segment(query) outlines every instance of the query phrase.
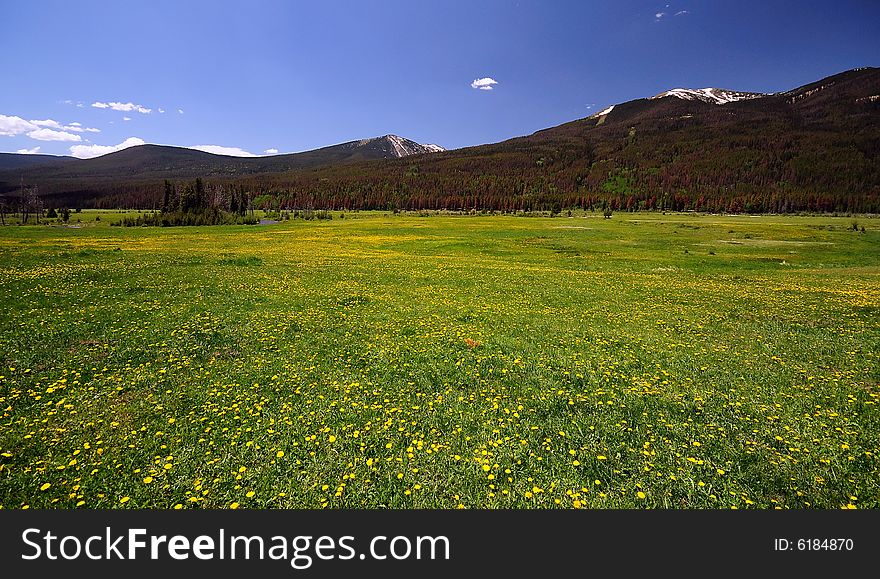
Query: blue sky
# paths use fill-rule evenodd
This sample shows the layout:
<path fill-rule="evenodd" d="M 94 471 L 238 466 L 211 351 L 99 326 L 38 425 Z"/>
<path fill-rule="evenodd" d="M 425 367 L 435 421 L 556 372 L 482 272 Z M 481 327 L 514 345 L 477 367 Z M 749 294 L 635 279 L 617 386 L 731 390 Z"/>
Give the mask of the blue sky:
<path fill-rule="evenodd" d="M 503 140 L 592 114 L 608 105 L 661 92 L 672 87 L 719 87 L 762 92 L 783 91 L 856 66 L 880 66 L 880 2 L 668 1 L 396 1 L 185 1 L 165 2 L 23 1 L 3 3 L 4 34 L 0 38 L 0 69 L 5 80 L 0 95 L 0 150 L 91 156 L 141 142 L 187 146 L 225 147 L 236 153 L 296 152 L 345 141 L 393 133 L 418 141 L 454 148 Z"/>

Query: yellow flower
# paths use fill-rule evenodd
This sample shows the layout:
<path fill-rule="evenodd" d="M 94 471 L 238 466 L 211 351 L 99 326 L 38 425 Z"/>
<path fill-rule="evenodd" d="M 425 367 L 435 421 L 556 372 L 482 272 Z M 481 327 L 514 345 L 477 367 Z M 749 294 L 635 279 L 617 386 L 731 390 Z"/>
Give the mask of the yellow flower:
<path fill-rule="evenodd" d="M 125 497 L 120 498 L 120 503 L 123 504 L 127 503 L 130 499 L 131 498 L 127 496 L 123 496 Z"/>
<path fill-rule="evenodd" d="M 252 498 L 255 494 L 255 492 L 253 491 L 249 491 L 246 495 L 247 498 Z"/>
<path fill-rule="evenodd" d="M 606 460 L 607 458 L 606 456 L 602 455 L 598 455 L 597 458 L 597 460 Z"/>
<path fill-rule="evenodd" d="M 49 483 L 44 483 L 40 488 L 41 491 L 44 491 L 51 487 L 51 484 Z"/>
<path fill-rule="evenodd" d="M 146 485 L 147 484 L 151 483 L 153 481 L 153 477 L 152 476 L 148 476 L 143 479 L 143 481 Z"/>
<path fill-rule="evenodd" d="M 641 491 L 638 491 L 637 495 L 639 499 L 645 499 L 646 497 L 645 493 Z"/>
<path fill-rule="evenodd" d="M 234 510 L 239 508 L 239 506 L 240 506 L 238 502 L 232 502 L 229 507 L 229 508 Z"/>
<path fill-rule="evenodd" d="M 276 454 L 277 459 L 278 458 L 282 458 L 284 455 L 284 451 L 279 450 Z"/>
<path fill-rule="evenodd" d="M 337 439 L 338 438 L 334 435 L 329 435 L 328 440 L 331 443 L 335 442 Z"/>

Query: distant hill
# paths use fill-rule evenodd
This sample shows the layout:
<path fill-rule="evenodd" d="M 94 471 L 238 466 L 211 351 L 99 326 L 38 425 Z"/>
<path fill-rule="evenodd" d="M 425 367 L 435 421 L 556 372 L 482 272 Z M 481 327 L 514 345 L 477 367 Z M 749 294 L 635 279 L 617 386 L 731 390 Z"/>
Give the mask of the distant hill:
<path fill-rule="evenodd" d="M 304 152 L 260 157 L 243 157 L 220 155 L 187 148 L 149 144 L 132 147 L 98 157 L 84 160 L 67 157 L 57 157 L 45 155 L 0 154 L 0 169 L 28 169 L 22 173 L 26 181 L 84 180 L 147 179 L 174 179 L 281 172 L 330 164 L 377 159 L 399 158 L 405 156 L 443 151 L 442 147 L 435 145 L 425 145 L 394 135 L 353 141 Z M 0 180 L 9 179 L 9 175 L 0 174 Z"/>
<path fill-rule="evenodd" d="M 30 168 L 36 166 L 55 166 L 66 163 L 79 161 L 75 157 L 34 154 L 0 153 L 0 171 L 14 169 Z"/>
<path fill-rule="evenodd" d="M 610 106 L 591 116 L 499 143 L 399 158 L 398 145 L 391 137 L 346 143 L 310 152 L 253 159 L 218 157 L 187 150 L 185 162 L 177 149 L 137 147 L 74 165 L 62 165 L 0 174 L 8 190 L 18 186 L 19 174 L 37 184 L 51 204 L 113 206 L 154 206 L 161 193 L 161 178 L 204 177 L 215 183 L 273 195 L 282 206 L 352 208 L 478 208 L 507 210 L 530 209 L 557 210 L 568 207 L 766 212 L 817 211 L 880 212 L 880 68 L 853 69 L 785 92 L 766 94 L 717 88 L 675 88 L 656 95 Z M 163 161 L 149 160 L 169 153 L 173 159 Z"/>

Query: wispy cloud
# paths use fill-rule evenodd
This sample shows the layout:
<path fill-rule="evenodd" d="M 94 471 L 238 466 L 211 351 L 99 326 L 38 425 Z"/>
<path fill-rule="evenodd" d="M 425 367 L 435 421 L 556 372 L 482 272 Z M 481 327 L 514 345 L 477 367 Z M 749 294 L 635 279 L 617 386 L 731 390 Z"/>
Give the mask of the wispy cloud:
<path fill-rule="evenodd" d="M 255 157 L 258 156 L 254 154 L 237 147 L 227 147 L 215 145 L 196 145 L 188 147 L 188 148 L 205 152 L 222 155 L 241 157 Z"/>
<path fill-rule="evenodd" d="M 31 149 L 20 149 L 16 151 L 16 153 L 21 154 L 38 154 L 41 148 L 40 146 L 37 146 Z"/>
<path fill-rule="evenodd" d="M 263 151 L 265 154 L 272 155 L 276 154 L 280 151 L 278 149 L 274 148 L 270 148 Z"/>
<path fill-rule="evenodd" d="M 178 113 L 180 114 L 184 114 L 184 111 L 182 109 L 178 109 Z"/>
<path fill-rule="evenodd" d="M 688 15 L 691 12 L 688 10 L 679 10 L 674 12 L 670 9 L 670 5 L 666 4 L 664 8 L 656 12 L 654 15 L 655 22 L 659 22 L 663 19 L 667 17 L 671 14 L 675 17 Z"/>
<path fill-rule="evenodd" d="M 161 114 L 164 114 L 165 112 L 166 111 L 162 108 L 158 108 L 158 112 Z"/>
<path fill-rule="evenodd" d="M 42 141 L 69 141 L 78 142 L 82 140 L 81 136 L 70 132 L 45 128 L 39 128 L 27 133 L 27 136 L 32 139 Z"/>
<path fill-rule="evenodd" d="M 73 122 L 67 125 L 64 125 L 52 119 L 47 119 L 45 120 L 35 120 L 29 121 L 35 126 L 71 132 L 82 132 L 86 131 L 91 132 L 100 132 L 100 129 L 83 127 L 81 123 L 77 122 Z"/>
<path fill-rule="evenodd" d="M 30 122 L 34 125 L 41 127 L 45 127 L 58 129 L 62 128 L 60 124 L 56 121 L 51 119 L 47 119 L 45 120 L 31 120 Z"/>
<path fill-rule="evenodd" d="M 480 90 L 489 91 L 493 90 L 494 86 L 498 84 L 496 80 L 490 77 L 485 77 L 476 79 L 472 82 L 470 86 L 475 89 Z"/>
<path fill-rule="evenodd" d="M 131 119 L 130 117 L 124 116 L 123 119 L 123 121 L 130 121 Z"/>
<path fill-rule="evenodd" d="M 141 105 L 130 102 L 125 103 L 117 102 L 105 102 L 97 101 L 92 103 L 91 107 L 102 109 L 109 109 L 122 112 L 137 112 L 143 114 L 151 114 L 152 109 Z"/>
<path fill-rule="evenodd" d="M 84 159 L 96 157 L 125 149 L 131 147 L 145 144 L 145 141 L 136 137 L 130 137 L 118 145 L 105 146 L 99 145 L 75 145 L 70 147 L 70 151 L 73 156 Z"/>

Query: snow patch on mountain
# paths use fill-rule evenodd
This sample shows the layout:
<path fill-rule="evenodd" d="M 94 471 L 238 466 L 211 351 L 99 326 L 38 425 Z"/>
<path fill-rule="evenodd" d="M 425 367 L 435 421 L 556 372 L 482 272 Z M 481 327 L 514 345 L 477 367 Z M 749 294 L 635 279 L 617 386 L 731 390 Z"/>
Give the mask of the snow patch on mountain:
<path fill-rule="evenodd" d="M 792 91 L 788 91 L 782 94 L 790 96 L 789 101 L 792 104 L 796 102 L 807 98 L 835 84 L 835 82 L 833 81 L 825 85 L 822 85 L 806 91 L 800 93 L 796 92 L 800 89 L 796 89 Z"/>
<path fill-rule="evenodd" d="M 656 99 L 667 97 L 675 97 L 680 99 L 693 101 L 696 100 L 713 104 L 722 105 L 743 100 L 749 100 L 769 96 L 764 93 L 755 93 L 716 88 L 688 89 L 689 88 L 675 88 L 649 98 Z"/>
<path fill-rule="evenodd" d="M 445 149 L 435 144 L 423 145 L 414 141 L 393 134 L 389 134 L 384 136 L 366 140 L 361 142 L 364 144 L 375 142 L 380 142 L 388 147 L 390 156 L 398 158 L 419 154 L 431 153 L 445 151 Z"/>

